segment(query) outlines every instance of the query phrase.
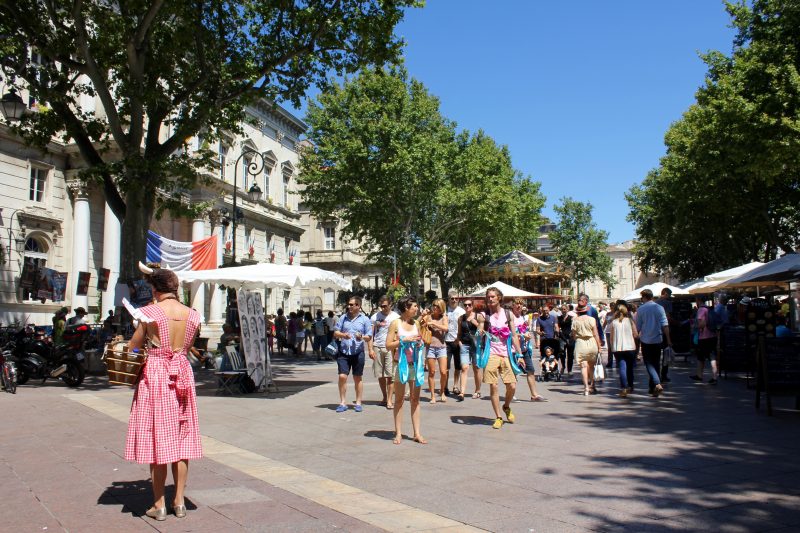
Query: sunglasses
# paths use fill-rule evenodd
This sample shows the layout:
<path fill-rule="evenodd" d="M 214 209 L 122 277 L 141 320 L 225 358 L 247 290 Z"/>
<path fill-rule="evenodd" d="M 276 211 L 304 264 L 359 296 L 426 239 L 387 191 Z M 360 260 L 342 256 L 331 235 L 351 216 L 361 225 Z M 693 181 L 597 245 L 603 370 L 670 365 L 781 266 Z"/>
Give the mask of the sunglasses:
<path fill-rule="evenodd" d="M 349 303 L 348 302 L 347 307 L 358 307 L 358 304 L 353 303 Z"/>
<path fill-rule="evenodd" d="M 471 303 L 466 303 L 463 305 L 468 306 L 473 306 L 473 304 Z"/>

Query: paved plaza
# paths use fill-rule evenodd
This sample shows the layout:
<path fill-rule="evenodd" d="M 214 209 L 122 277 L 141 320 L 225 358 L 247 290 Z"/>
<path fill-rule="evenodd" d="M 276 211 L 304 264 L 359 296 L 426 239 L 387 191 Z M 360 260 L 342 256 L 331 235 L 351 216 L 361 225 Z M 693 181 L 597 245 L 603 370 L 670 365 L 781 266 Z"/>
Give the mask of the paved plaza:
<path fill-rule="evenodd" d="M 122 460 L 131 390 L 107 386 L 104 377 L 92 376 L 76 391 L 55 382 L 20 386 L 16 395 L 0 394 L 4 425 L 0 426 L 0 514 L 3 531 L 219 531 L 486 531 L 531 532 L 592 531 L 800 531 L 800 460 L 800 412 L 793 411 L 794 398 L 778 398 L 772 418 L 754 408 L 754 393 L 740 376 L 720 380 L 719 386 L 699 385 L 688 379 L 689 365 L 677 365 L 666 393 L 657 400 L 647 396 L 643 368 L 637 367 L 637 391 L 627 399 L 618 399 L 616 373 L 612 373 L 596 396 L 584 397 L 577 372 L 570 382 L 540 384 L 548 403 L 515 402 L 516 423 L 494 431 L 487 387 L 483 399 L 422 405 L 422 433 L 430 442 L 423 446 L 408 440 L 393 446 L 392 414 L 378 404 L 378 385 L 367 370 L 364 413 L 336 413 L 335 363 L 277 359 L 274 364 L 279 391 L 268 395 L 216 396 L 212 372 L 198 370 L 200 427 L 207 458 L 191 463 L 187 491 L 188 517 L 155 522 L 143 516 L 151 501 L 147 467 Z M 527 386 L 520 381 L 518 398 L 527 398 Z M 406 406 L 405 434 L 411 434 L 410 419 Z"/>

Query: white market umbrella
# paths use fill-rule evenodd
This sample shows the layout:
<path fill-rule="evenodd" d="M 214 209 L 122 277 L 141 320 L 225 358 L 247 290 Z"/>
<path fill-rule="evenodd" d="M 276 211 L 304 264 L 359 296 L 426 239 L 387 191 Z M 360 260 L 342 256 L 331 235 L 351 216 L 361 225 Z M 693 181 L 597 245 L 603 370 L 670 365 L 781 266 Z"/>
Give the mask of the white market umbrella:
<path fill-rule="evenodd" d="M 673 296 L 682 295 L 687 295 L 691 294 L 687 290 L 661 282 L 656 282 L 638 288 L 626 294 L 622 299 L 626 301 L 637 301 L 641 300 L 640 292 L 645 289 L 649 289 L 653 292 L 654 298 L 658 298 L 664 288 L 667 288 L 671 290 Z"/>
<path fill-rule="evenodd" d="M 750 272 L 759 267 L 764 265 L 764 263 L 758 262 L 753 262 L 746 264 L 704 276 L 703 281 L 684 288 L 692 294 L 706 294 L 711 293 L 721 288 L 727 281 Z"/>
<path fill-rule="evenodd" d="M 504 298 L 514 298 L 518 297 L 523 298 L 528 298 L 542 296 L 541 294 L 533 293 L 525 291 L 509 285 L 500 281 L 497 281 L 469 295 L 472 297 L 484 297 L 488 289 L 492 287 L 499 289 L 503 294 Z"/>
<path fill-rule="evenodd" d="M 783 256 L 768 263 L 759 266 L 745 273 L 730 279 L 721 284 L 721 287 L 740 287 L 757 286 L 784 285 L 798 278 L 797 273 L 800 269 L 800 254 L 792 253 Z"/>
<path fill-rule="evenodd" d="M 352 284 L 340 275 L 333 272 L 314 267 L 295 265 L 279 265 L 271 263 L 260 263 L 252 265 L 194 271 L 177 271 L 176 274 L 182 283 L 201 282 L 222 284 L 234 287 L 248 289 L 273 288 L 312 287 L 326 289 L 352 290 Z"/>

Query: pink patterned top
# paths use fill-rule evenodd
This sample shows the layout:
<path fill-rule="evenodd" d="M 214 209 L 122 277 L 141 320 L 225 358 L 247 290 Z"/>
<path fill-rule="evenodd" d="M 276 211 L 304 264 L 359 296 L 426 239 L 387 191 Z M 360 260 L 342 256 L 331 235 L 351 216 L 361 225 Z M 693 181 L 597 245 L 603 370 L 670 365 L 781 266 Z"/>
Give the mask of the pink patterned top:
<path fill-rule="evenodd" d="M 179 350 L 172 351 L 169 335 L 169 319 L 159 305 L 150 305 L 140 309 L 143 313 L 157 322 L 161 347 L 148 349 L 146 364 L 132 401 L 125 451 L 125 460 L 146 464 L 167 464 L 183 460 L 198 459 L 202 457 L 202 452 L 197 413 L 195 386 L 192 370 L 187 358 L 187 351 L 192 343 L 200 323 L 199 313 L 193 309 L 189 311 L 183 345 Z"/>

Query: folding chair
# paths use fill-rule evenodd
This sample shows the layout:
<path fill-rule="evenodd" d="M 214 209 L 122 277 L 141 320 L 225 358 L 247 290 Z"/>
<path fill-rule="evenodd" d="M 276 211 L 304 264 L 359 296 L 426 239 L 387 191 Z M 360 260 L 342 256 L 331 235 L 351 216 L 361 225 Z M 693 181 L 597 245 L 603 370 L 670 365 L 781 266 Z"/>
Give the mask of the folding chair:
<path fill-rule="evenodd" d="M 227 393 L 233 395 L 244 392 L 242 385 L 244 379 L 247 375 L 246 367 L 243 366 L 242 361 L 235 347 L 226 345 L 225 350 L 224 358 L 227 362 L 222 363 L 225 370 L 216 371 L 215 375 L 218 379 L 218 387 L 217 394 Z"/>

